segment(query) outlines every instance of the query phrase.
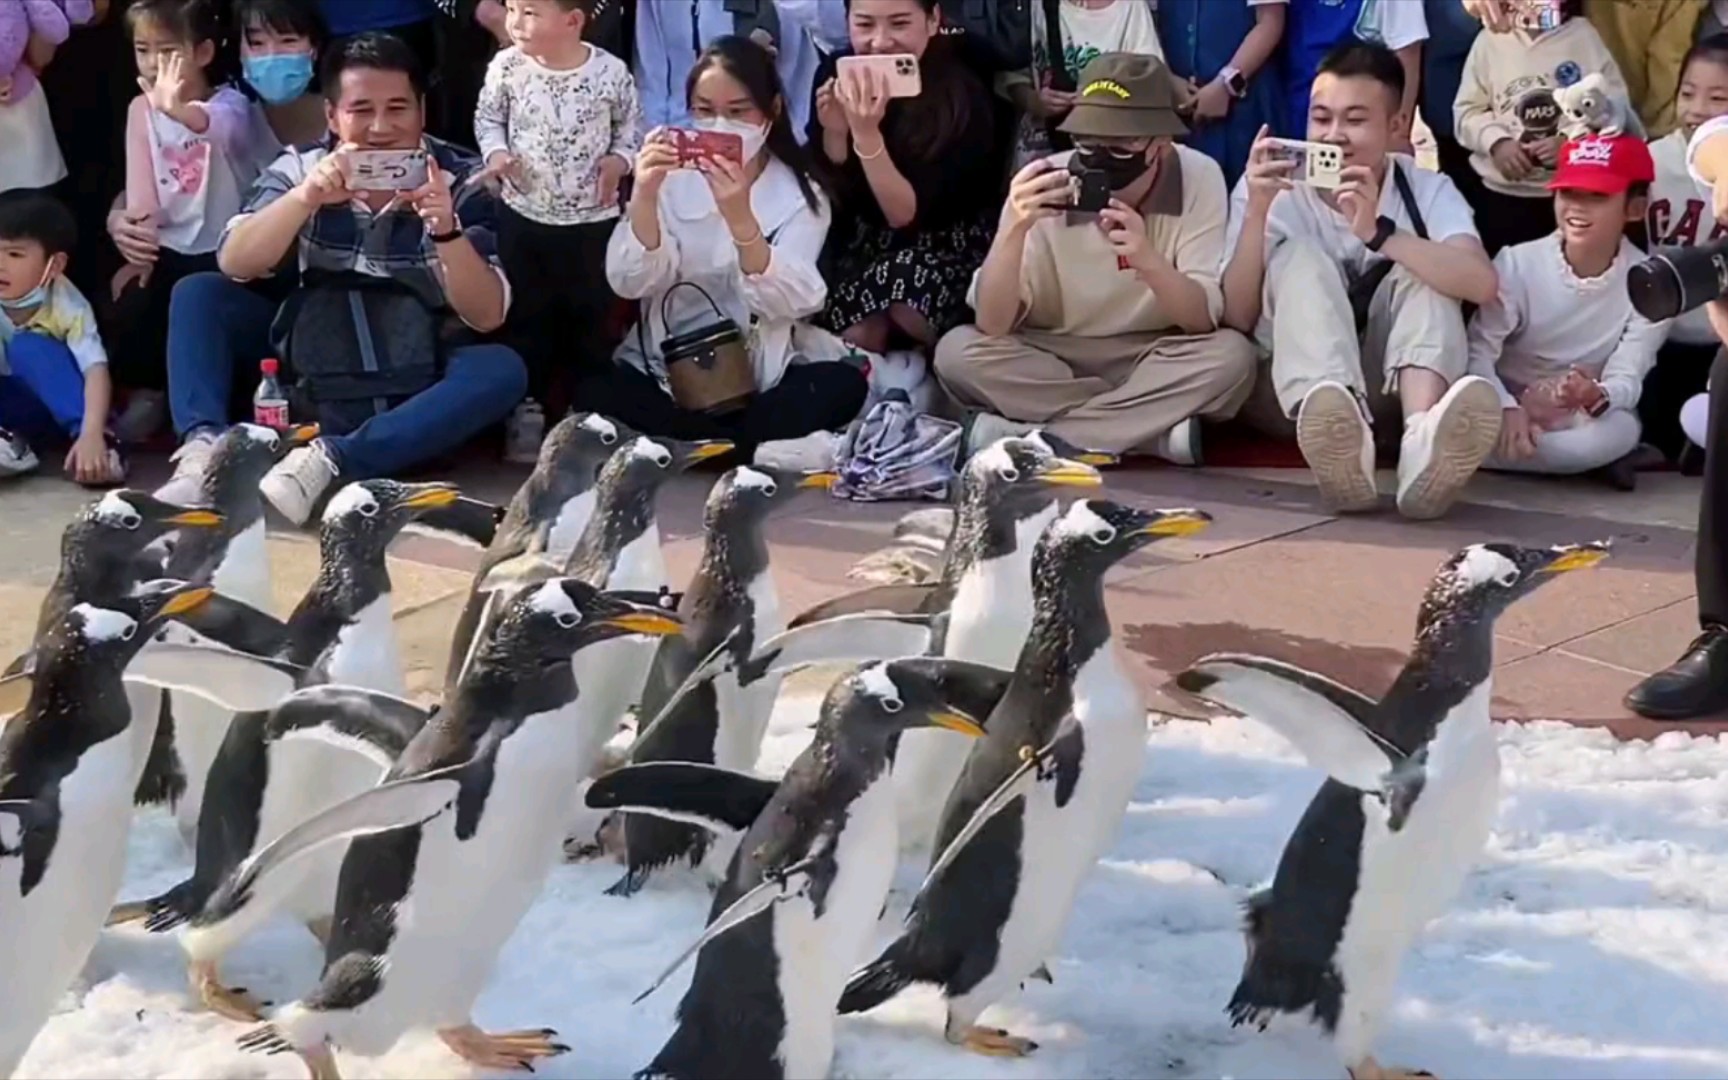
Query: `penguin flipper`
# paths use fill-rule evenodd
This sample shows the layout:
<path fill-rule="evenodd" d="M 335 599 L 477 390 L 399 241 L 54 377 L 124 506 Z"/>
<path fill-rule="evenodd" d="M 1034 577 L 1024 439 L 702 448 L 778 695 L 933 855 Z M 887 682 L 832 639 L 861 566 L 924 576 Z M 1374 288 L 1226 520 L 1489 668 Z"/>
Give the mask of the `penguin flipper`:
<path fill-rule="evenodd" d="M 316 742 L 366 758 L 385 771 L 393 767 L 408 743 L 430 718 L 430 711 L 412 702 L 383 692 L 342 685 L 324 685 L 303 690 L 288 697 L 273 712 L 266 727 L 267 742 Z"/>
<path fill-rule="evenodd" d="M 681 762 L 655 762 L 626 766 L 599 777 L 589 787 L 584 798 L 588 807 L 640 813 L 694 825 L 722 835 L 746 830 L 759 817 L 778 788 L 777 782 L 711 765 Z"/>
<path fill-rule="evenodd" d="M 1405 764 L 1407 756 L 1368 726 L 1378 704 L 1369 698 L 1320 675 L 1268 658 L 1239 654 L 1217 654 L 1203 658 L 1175 678 L 1178 687 L 1202 699 L 1266 724 L 1297 748 L 1312 765 L 1343 785 L 1376 794 L 1386 786 L 1388 773 Z"/>
<path fill-rule="evenodd" d="M 744 894 L 711 921 L 698 938 L 683 950 L 646 990 L 633 999 L 632 1004 L 639 1003 L 653 993 L 686 962 L 707 944 L 730 930 L 767 911 L 775 904 L 800 894 L 811 883 L 806 860 L 768 878 Z"/>
<path fill-rule="evenodd" d="M 463 496 L 449 506 L 438 508 L 422 513 L 417 522 L 407 527 L 404 531 L 429 531 L 444 538 L 455 538 L 483 548 L 490 548 L 505 513 L 505 508 L 477 499 Z"/>
<path fill-rule="evenodd" d="M 36 658 L 34 646 L 17 657 L 0 673 L 0 677 L 8 678 L 18 675 L 27 675 L 33 672 Z"/>
<path fill-rule="evenodd" d="M 231 712 L 269 711 L 292 693 L 304 669 L 285 661 L 253 655 L 213 645 L 152 642 L 125 668 L 124 681 L 201 697 Z"/>
<path fill-rule="evenodd" d="M 285 622 L 244 602 L 216 593 L 197 608 L 176 616 L 176 620 L 203 637 L 230 650 L 262 657 L 275 656 L 283 650 L 287 641 L 287 626 Z"/>
<path fill-rule="evenodd" d="M 863 614 L 918 614 L 926 612 L 937 587 L 936 581 L 912 584 L 904 583 L 874 586 L 849 592 L 815 605 L 793 618 L 788 625 L 792 629 L 841 616 Z"/>
<path fill-rule="evenodd" d="M 16 713 L 21 713 L 28 705 L 34 686 L 31 674 L 23 672 L 0 678 L 0 718 L 8 717 Z"/>
<path fill-rule="evenodd" d="M 473 587 L 473 592 L 482 593 L 504 591 L 513 591 L 541 583 L 563 575 L 564 570 L 542 553 L 530 551 L 494 564 Z"/>
<path fill-rule="evenodd" d="M 977 808 L 967 822 L 941 852 L 931 866 L 920 886 L 908 911 L 907 922 L 911 922 L 920 908 L 919 901 L 972 840 L 996 815 L 1006 808 L 1017 798 L 1030 794 L 1046 775 L 1054 748 L 1072 726 L 1072 714 L 1068 714 L 1059 725 L 1057 738 L 1039 751 L 1023 753 L 1024 761 Z"/>
<path fill-rule="evenodd" d="M 18 852 L 23 842 L 23 833 L 33 826 L 52 818 L 52 812 L 46 804 L 34 799 L 0 800 L 0 854 L 10 854 Z"/>
<path fill-rule="evenodd" d="M 231 916 L 250 902 L 257 882 L 272 871 L 324 845 L 399 828 L 422 825 L 449 809 L 460 794 L 462 773 L 469 765 L 468 761 L 415 776 L 389 781 L 322 810 L 290 829 L 240 864 L 210 896 L 202 911 L 190 921 L 194 927 L 206 926 Z"/>

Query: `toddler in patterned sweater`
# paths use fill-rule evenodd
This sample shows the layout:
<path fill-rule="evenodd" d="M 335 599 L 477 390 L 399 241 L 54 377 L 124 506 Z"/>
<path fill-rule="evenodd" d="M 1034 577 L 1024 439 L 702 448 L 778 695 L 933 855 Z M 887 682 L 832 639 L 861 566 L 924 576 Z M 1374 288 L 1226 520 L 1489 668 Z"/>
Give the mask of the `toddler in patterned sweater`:
<path fill-rule="evenodd" d="M 476 137 L 488 174 L 502 183 L 503 208 L 499 240 L 500 259 L 514 290 L 508 331 L 531 372 L 531 393 L 557 414 L 567 402 L 567 387 L 580 370 L 610 363 L 615 343 L 608 330 L 614 297 L 605 275 L 605 249 L 620 211 L 620 187 L 641 144 L 639 99 L 628 64 L 582 37 L 597 0 L 507 0 L 505 25 L 513 45 L 499 52 L 490 64 L 476 109 Z"/>

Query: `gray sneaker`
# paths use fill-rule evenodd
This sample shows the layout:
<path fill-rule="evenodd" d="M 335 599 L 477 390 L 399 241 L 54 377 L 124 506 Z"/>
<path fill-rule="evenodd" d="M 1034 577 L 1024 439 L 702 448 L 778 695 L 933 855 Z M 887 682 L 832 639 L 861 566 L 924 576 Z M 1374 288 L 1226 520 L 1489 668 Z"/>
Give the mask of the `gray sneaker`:
<path fill-rule="evenodd" d="M 0 478 L 25 475 L 39 468 L 39 460 L 27 442 L 20 436 L 4 428 L 0 428 Z"/>
<path fill-rule="evenodd" d="M 203 500 L 203 489 L 206 470 L 216 446 L 217 433 L 210 429 L 198 429 L 191 433 L 171 458 L 176 467 L 170 479 L 154 493 L 158 499 L 175 505 L 186 506 L 200 505 Z"/>
<path fill-rule="evenodd" d="M 966 439 L 966 455 L 969 457 L 1003 438 L 1023 436 L 1036 429 L 1036 425 L 1009 420 L 1001 416 L 987 412 L 978 412 L 972 416 Z"/>

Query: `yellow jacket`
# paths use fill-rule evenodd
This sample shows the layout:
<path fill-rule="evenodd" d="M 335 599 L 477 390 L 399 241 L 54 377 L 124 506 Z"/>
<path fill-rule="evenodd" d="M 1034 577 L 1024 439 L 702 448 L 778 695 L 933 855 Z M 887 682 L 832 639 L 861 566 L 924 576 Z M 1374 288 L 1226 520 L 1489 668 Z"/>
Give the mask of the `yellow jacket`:
<path fill-rule="evenodd" d="M 1693 43 L 1697 23 L 1705 8 L 1708 0 L 1585 0 L 1584 12 L 1614 56 L 1626 82 L 1633 106 L 1637 109 L 1651 139 L 1660 137 L 1675 128 L 1674 102 L 1684 56 Z"/>

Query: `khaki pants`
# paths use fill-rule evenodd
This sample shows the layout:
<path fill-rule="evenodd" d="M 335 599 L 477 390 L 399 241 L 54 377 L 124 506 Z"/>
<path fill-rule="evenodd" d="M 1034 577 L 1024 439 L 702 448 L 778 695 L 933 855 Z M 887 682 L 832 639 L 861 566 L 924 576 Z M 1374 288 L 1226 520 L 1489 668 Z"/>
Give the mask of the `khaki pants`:
<path fill-rule="evenodd" d="M 1189 418 L 1227 419 L 1235 414 L 1250 392 L 1256 369 L 1255 351 L 1249 339 L 1228 329 L 1200 335 L 1149 334 L 1088 338 L 1024 330 L 1008 336 L 987 336 L 968 324 L 951 331 L 937 345 L 934 364 L 937 378 L 961 405 L 987 409 L 1012 420 L 1044 425 L 1051 433 L 1078 446 L 1116 453 L 1155 448 L 1164 433 Z"/>
<path fill-rule="evenodd" d="M 1244 417 L 1266 432 L 1282 437 L 1294 437 L 1293 415 L 1309 390 L 1320 381 L 1334 381 L 1363 396 L 1377 425 L 1394 441 L 1403 431 L 1403 418 L 1396 385 L 1400 368 L 1423 367 L 1442 375 L 1449 384 L 1467 372 L 1467 339 L 1461 304 L 1440 294 L 1400 266 L 1388 273 L 1371 299 L 1365 332 L 1358 338 L 1344 270 L 1318 246 L 1285 240 L 1270 255 L 1265 281 L 1262 314 L 1256 335 L 1261 348 L 1270 350 L 1269 376 L 1244 409 Z"/>

